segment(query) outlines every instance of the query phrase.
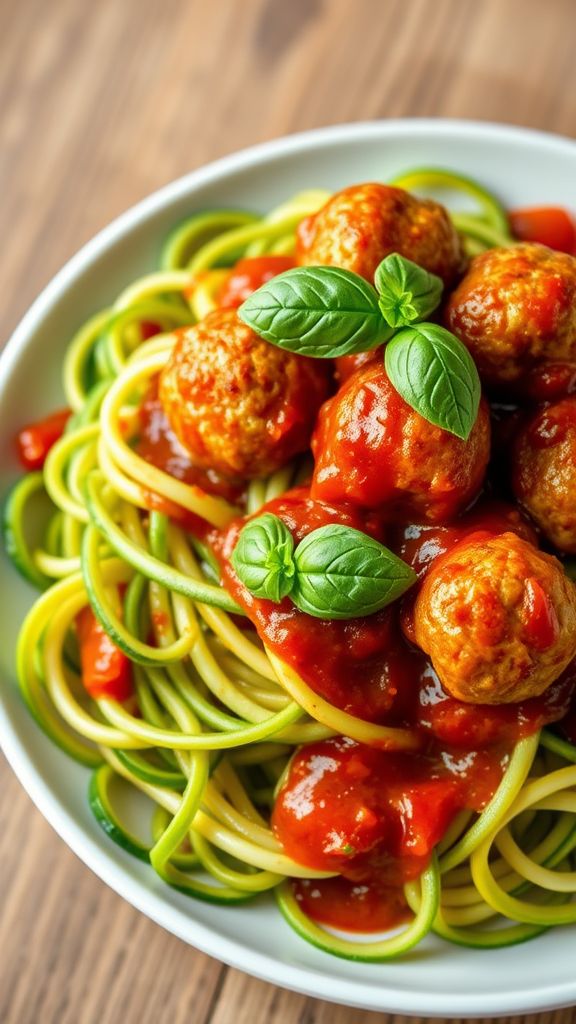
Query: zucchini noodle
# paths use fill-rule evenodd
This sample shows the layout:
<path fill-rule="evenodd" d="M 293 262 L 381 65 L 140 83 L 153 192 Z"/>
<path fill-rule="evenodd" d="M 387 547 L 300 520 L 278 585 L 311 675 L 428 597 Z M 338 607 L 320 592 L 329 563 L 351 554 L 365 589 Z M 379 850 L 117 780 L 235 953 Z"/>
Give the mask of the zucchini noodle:
<path fill-rule="evenodd" d="M 267 479 L 250 482 L 243 507 L 174 478 L 138 455 L 139 404 L 171 353 L 175 331 L 212 312 L 229 266 L 242 257 L 293 253 L 297 222 L 323 205 L 329 194 L 317 189 L 300 194 L 263 217 L 233 209 L 197 213 L 175 229 L 163 249 L 160 268 L 125 287 L 110 307 L 92 316 L 71 341 L 64 362 L 64 392 L 72 414 L 62 438 L 50 450 L 43 471 L 27 474 L 13 489 L 3 511 L 6 552 L 29 582 L 43 591 L 26 617 L 17 646 L 18 676 L 23 697 L 40 727 L 71 757 L 90 769 L 89 804 L 100 827 L 128 853 L 147 863 L 167 884 L 192 897 L 222 904 L 242 904 L 272 889 L 285 920 L 307 941 L 337 956 L 368 962 L 400 957 L 432 931 L 451 942 L 487 949 L 525 941 L 553 925 L 576 922 L 576 748 L 550 731 L 522 740 L 512 754 L 500 787 L 481 815 L 463 811 L 449 827 L 431 864 L 404 889 L 413 918 L 398 932 L 368 943 L 341 938 L 306 917 L 289 879 L 327 878 L 331 873 L 311 870 L 285 854 L 271 829 L 268 816 L 295 747 L 340 734 L 379 748 L 410 752 L 421 744 L 415 731 L 366 722 L 328 703 L 257 637 L 236 601 L 220 582 L 218 565 L 205 544 L 159 510 L 165 501 L 219 529 L 281 495 L 307 473 L 303 464 L 285 466 Z M 502 205 L 474 181 L 437 169 L 419 169 L 397 177 L 393 184 L 410 189 L 461 191 L 476 203 L 476 211 L 451 214 L 469 253 L 514 242 Z M 82 682 L 75 620 L 88 604 L 104 632 L 132 663 L 134 694 L 124 701 L 89 695 Z M 132 831 L 123 808 L 137 795 L 142 807 L 142 835 Z"/>
<path fill-rule="evenodd" d="M 510 246 L 515 241 L 510 229 L 508 217 L 505 210 L 496 197 L 477 182 L 465 176 L 440 168 L 418 168 L 403 173 L 395 177 L 391 183 L 395 186 L 410 191 L 432 193 L 437 196 L 447 192 L 463 195 L 472 199 L 477 207 L 477 212 L 469 213 L 450 211 L 451 219 L 462 237 L 467 254 L 471 256 L 495 246 Z"/>

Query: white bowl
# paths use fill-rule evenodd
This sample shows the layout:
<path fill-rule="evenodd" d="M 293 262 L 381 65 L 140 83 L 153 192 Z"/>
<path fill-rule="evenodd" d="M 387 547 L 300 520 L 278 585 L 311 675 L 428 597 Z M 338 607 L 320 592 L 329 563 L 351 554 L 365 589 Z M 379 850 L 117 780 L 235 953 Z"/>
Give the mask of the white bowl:
<path fill-rule="evenodd" d="M 408 120 L 340 126 L 289 137 L 235 154 L 172 183 L 128 211 L 84 247 L 49 284 L 18 327 L 0 361 L 1 494 L 19 472 L 12 450 L 12 438 L 20 425 L 62 404 L 60 377 L 64 348 L 77 326 L 136 277 L 155 266 L 162 241 L 172 227 L 193 210 L 234 205 L 264 211 L 299 190 L 315 187 L 334 189 L 360 181 L 385 180 L 401 170 L 420 165 L 446 166 L 476 177 L 510 206 L 529 204 L 574 204 L 576 176 L 576 144 L 565 139 L 511 127 L 453 121 Z M 302 941 L 286 925 L 270 899 L 242 908 L 221 908 L 193 901 L 164 885 L 146 865 L 131 858 L 104 836 L 90 814 L 86 797 L 88 773 L 68 759 L 39 730 L 22 704 L 14 679 L 13 653 L 18 627 L 34 595 L 4 560 L 0 565 L 0 585 L 3 596 L 0 623 L 0 669 L 3 681 L 0 709 L 0 740 L 12 767 L 38 808 L 71 848 L 97 875 L 142 912 L 187 942 L 217 958 L 268 981 L 318 997 L 370 1009 L 418 1015 L 480 1016 L 545 1010 L 576 1003 L 576 929 L 555 929 L 526 945 L 498 951 L 480 951 L 451 946 L 431 937 L 403 961 L 368 966 L 332 958 Z"/>

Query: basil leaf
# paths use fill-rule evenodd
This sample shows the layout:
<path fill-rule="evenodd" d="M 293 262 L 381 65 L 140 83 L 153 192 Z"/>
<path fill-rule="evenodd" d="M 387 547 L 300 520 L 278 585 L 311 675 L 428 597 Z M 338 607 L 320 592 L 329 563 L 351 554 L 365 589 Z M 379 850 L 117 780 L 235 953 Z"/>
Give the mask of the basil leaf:
<path fill-rule="evenodd" d="M 332 358 L 368 350 L 383 344 L 393 332 L 383 319 L 375 289 L 359 275 L 337 267 L 310 266 L 293 268 L 276 276 L 262 286 L 241 305 L 238 311 L 239 317 L 264 339 L 288 351 L 315 358 Z"/>
<path fill-rule="evenodd" d="M 458 338 L 440 326 L 426 323 L 404 328 L 397 332 L 385 351 L 385 367 L 391 383 L 405 401 L 425 419 L 464 440 L 468 438 L 477 417 L 481 391 L 477 369 L 467 349 Z"/>
<path fill-rule="evenodd" d="M 295 566 L 293 558 L 294 543 L 291 533 L 282 521 L 272 513 L 266 513 L 247 523 L 241 530 L 231 557 L 233 567 L 241 581 L 254 596 L 267 599 L 277 603 L 290 593 L 294 583 Z"/>
<path fill-rule="evenodd" d="M 381 261 L 375 272 L 375 283 L 379 296 L 379 306 L 385 320 L 393 328 L 407 326 L 414 322 L 427 319 L 439 304 L 443 289 L 443 281 L 437 276 L 428 272 L 417 264 L 397 253 L 391 253 Z"/>
<path fill-rule="evenodd" d="M 342 525 L 328 525 L 312 531 L 298 545 L 295 552 L 296 578 L 291 597 L 298 608 L 312 616 L 327 619 L 345 619 L 372 614 L 398 598 L 416 581 L 416 575 L 410 567 L 380 543 L 358 530 Z"/>

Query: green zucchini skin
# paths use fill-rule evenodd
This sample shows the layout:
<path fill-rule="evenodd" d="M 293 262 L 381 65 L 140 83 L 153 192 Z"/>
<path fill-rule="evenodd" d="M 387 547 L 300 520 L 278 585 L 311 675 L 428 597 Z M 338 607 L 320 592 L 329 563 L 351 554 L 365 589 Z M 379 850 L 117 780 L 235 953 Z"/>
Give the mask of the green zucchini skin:
<path fill-rule="evenodd" d="M 140 842 L 123 827 L 112 809 L 108 796 L 107 787 L 114 774 L 110 766 L 104 764 L 93 773 L 90 780 L 88 792 L 88 799 L 90 808 L 98 824 L 108 837 L 128 853 L 140 860 L 149 863 L 150 859 L 149 855 L 150 849 Z"/>
<path fill-rule="evenodd" d="M 24 508 L 28 499 L 44 488 L 42 472 L 38 471 L 27 474 L 12 487 L 7 497 L 2 510 L 1 524 L 3 545 L 7 555 L 16 569 L 24 579 L 38 589 L 45 590 L 52 582 L 35 565 L 24 536 L 23 523 Z"/>

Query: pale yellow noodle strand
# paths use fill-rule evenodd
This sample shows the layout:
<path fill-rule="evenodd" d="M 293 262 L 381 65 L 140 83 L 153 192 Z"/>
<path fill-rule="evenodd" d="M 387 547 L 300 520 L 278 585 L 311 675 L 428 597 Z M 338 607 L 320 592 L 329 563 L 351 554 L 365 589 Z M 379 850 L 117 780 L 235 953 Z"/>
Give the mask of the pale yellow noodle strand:
<path fill-rule="evenodd" d="M 206 787 L 202 799 L 202 804 L 207 811 L 222 824 L 227 826 L 237 833 L 258 842 L 261 846 L 274 852 L 281 852 L 280 844 L 269 829 L 262 826 L 237 811 L 223 796 L 213 782 L 209 782 Z"/>
<path fill-rule="evenodd" d="M 33 554 L 33 559 L 36 566 L 47 576 L 53 579 L 63 579 L 74 573 L 79 571 L 81 567 L 80 557 L 73 557 L 67 558 L 51 555 L 42 549 L 38 549 Z"/>
<path fill-rule="evenodd" d="M 268 824 L 252 802 L 232 765 L 226 757 L 218 765 L 213 774 L 214 779 L 229 799 L 233 806 L 248 819 L 264 828 L 268 828 Z"/>
<path fill-rule="evenodd" d="M 112 385 L 103 402 L 101 413 L 102 434 L 110 455 L 120 468 L 141 485 L 195 513 L 217 527 L 223 527 L 238 514 L 238 510 L 222 499 L 211 496 L 197 487 L 183 483 L 137 456 L 124 439 L 119 422 L 122 405 L 140 388 L 162 369 L 166 361 L 165 353 L 158 353 L 127 367 Z"/>
<path fill-rule="evenodd" d="M 119 470 L 110 455 L 103 438 L 101 436 L 98 446 L 98 462 L 107 482 L 121 498 L 132 505 L 141 508 L 146 508 L 149 501 L 149 493 Z"/>
<path fill-rule="evenodd" d="M 291 877 L 316 878 L 330 877 L 329 873 L 316 871 L 299 864 L 283 854 L 267 850 L 232 832 L 224 826 L 216 822 L 200 809 L 193 820 L 193 827 L 206 839 L 214 845 L 239 860 L 258 868 Z M 114 769 L 119 774 L 172 814 L 177 813 L 180 803 L 180 797 L 172 791 L 145 783 L 131 774 L 118 760 L 110 750 L 102 749 L 102 755 Z"/>
<path fill-rule="evenodd" d="M 219 307 L 216 300 L 219 291 L 229 275 L 229 269 L 216 269 L 209 271 L 205 271 L 197 276 L 197 283 L 188 298 L 189 305 L 196 320 L 201 320 Z"/>
<path fill-rule="evenodd" d="M 156 335 L 152 338 L 140 344 L 129 356 L 126 363 L 131 366 L 146 359 L 150 356 L 154 356 L 163 353 L 166 359 L 167 359 L 174 345 L 177 335 L 172 331 Z"/>
<path fill-rule="evenodd" d="M 539 865 L 529 856 L 520 849 L 511 836 L 509 829 L 505 826 L 495 839 L 495 844 L 502 855 L 516 872 L 534 884 L 546 889 L 557 892 L 572 893 L 576 892 L 576 872 L 558 872 Z"/>
<path fill-rule="evenodd" d="M 251 515 L 258 511 L 265 502 L 266 488 L 266 480 L 254 480 L 249 483 L 246 508 L 247 514 Z"/>
<path fill-rule="evenodd" d="M 193 665 L 212 693 L 221 703 L 247 722 L 258 723 L 265 721 L 269 716 L 268 712 L 257 703 L 245 696 L 225 673 L 211 651 L 202 633 L 198 631 L 196 641 L 189 655 Z M 176 625 L 179 633 L 192 629 L 192 621 L 195 617 L 192 603 L 178 595 L 174 595 L 173 604 Z"/>
<path fill-rule="evenodd" d="M 63 646 L 66 635 L 76 615 L 88 602 L 84 592 L 66 600 L 53 615 L 45 636 L 43 652 L 46 675 L 46 685 L 55 706 L 64 720 L 85 737 L 99 744 L 124 748 L 137 749 L 152 745 L 132 736 L 130 732 L 100 724 L 80 706 L 74 697 L 66 679 L 63 667 Z"/>
<path fill-rule="evenodd" d="M 264 678 L 260 673 L 256 672 L 237 656 L 224 647 L 219 638 L 213 634 L 207 633 L 207 642 L 213 654 L 221 663 L 227 672 L 237 680 L 249 686 L 256 686 L 273 693 L 285 693 L 278 684 L 276 678 L 272 679 Z"/>
<path fill-rule="evenodd" d="M 361 720 L 335 707 L 324 700 L 308 687 L 292 668 L 281 661 L 272 651 L 268 650 L 268 656 L 280 683 L 292 698 L 313 718 L 339 733 L 350 737 L 368 745 L 378 746 L 383 749 L 404 750 L 417 749 L 420 745 L 420 739 L 412 730 L 397 728 L 390 728 Z"/>
<path fill-rule="evenodd" d="M 181 292 L 190 285 L 192 279 L 190 273 L 186 271 L 158 271 L 139 278 L 135 283 L 128 286 L 120 295 L 114 304 L 113 311 L 117 313 L 137 304 L 154 293 L 159 294 L 170 292 Z"/>
<path fill-rule="evenodd" d="M 261 676 L 275 682 L 275 675 L 265 653 L 250 640 L 244 634 L 233 622 L 228 614 L 212 607 L 197 602 L 197 610 L 211 630 L 218 636 L 224 646 Z M 205 577 L 179 529 L 170 523 L 168 533 L 170 554 L 176 568 L 199 581 L 203 581 Z"/>
<path fill-rule="evenodd" d="M 82 445 L 91 443 L 97 438 L 99 431 L 99 424 L 90 424 L 68 434 L 64 434 L 51 448 L 46 459 L 44 470 L 44 481 L 47 492 L 56 506 L 76 519 L 83 523 L 87 523 L 89 518 L 85 503 L 74 499 L 71 494 L 64 478 L 70 458 L 75 450 Z"/>
<path fill-rule="evenodd" d="M 278 711 L 285 707 L 290 703 L 291 699 L 286 693 L 280 690 L 276 693 L 254 684 L 248 684 L 241 680 L 238 680 L 237 685 L 240 692 L 263 707 L 271 710 Z"/>

